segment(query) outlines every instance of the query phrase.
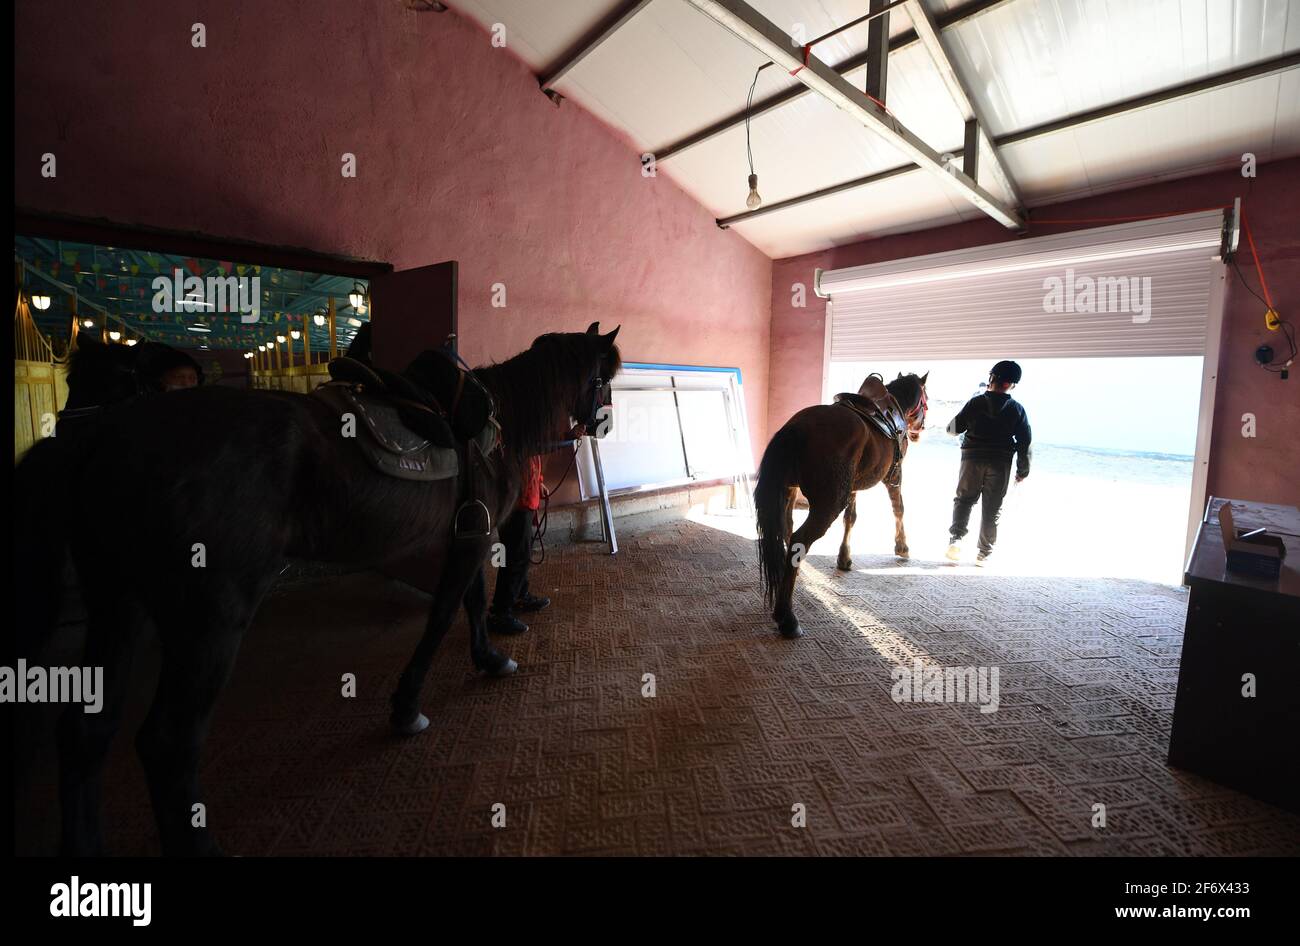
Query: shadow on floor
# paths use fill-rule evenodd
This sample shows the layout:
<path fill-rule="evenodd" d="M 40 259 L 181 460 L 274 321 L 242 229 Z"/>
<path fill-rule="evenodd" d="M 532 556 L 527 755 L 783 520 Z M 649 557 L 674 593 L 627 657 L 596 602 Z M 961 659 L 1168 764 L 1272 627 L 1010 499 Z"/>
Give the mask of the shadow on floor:
<path fill-rule="evenodd" d="M 777 637 L 761 601 L 752 542 L 696 523 L 681 522 L 622 537 L 616 558 L 592 544 L 556 549 L 533 574 L 533 587 L 554 600 L 525 636 L 497 642 L 521 664 L 514 678 L 487 680 L 472 672 L 463 617 L 446 637 L 425 691 L 424 710 L 434 725 L 418 738 L 396 739 L 387 734 L 388 697 L 422 629 L 427 596 L 369 572 L 293 587 L 268 599 L 248 636 L 207 745 L 202 769 L 211 826 L 228 853 L 245 855 L 666 854 L 1300 854 L 1300 819 L 1164 764 L 1186 597 L 1168 586 L 1102 579 L 1013 578 L 857 554 L 854 573 L 838 573 L 831 558 L 813 555 L 803 566 L 796 604 L 808 637 L 792 642 Z M 106 841 L 113 854 L 157 853 L 153 822 L 130 738 L 147 708 L 157 661 L 147 649 L 138 664 L 127 722 L 113 749 L 105 776 Z M 58 838 L 49 708 L 29 708 L 22 735 L 31 759 L 19 791 L 19 852 L 52 853 Z M 999 709 L 988 714 L 972 703 L 895 702 L 893 671 L 919 658 L 943 667 L 998 668 Z M 357 696 L 342 696 L 344 674 L 355 674 Z M 1106 805 L 1106 828 L 1092 827 L 1096 804 Z M 494 805 L 504 805 L 505 827 L 491 825 Z"/>

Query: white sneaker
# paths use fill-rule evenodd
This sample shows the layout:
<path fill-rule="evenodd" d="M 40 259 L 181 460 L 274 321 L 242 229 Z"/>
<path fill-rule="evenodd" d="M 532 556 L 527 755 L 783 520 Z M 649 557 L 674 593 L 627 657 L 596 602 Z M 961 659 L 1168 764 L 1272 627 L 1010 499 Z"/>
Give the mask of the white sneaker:
<path fill-rule="evenodd" d="M 954 541 L 949 546 L 947 550 L 946 557 L 953 562 L 959 561 L 961 556 L 961 547 L 959 543 Z"/>
<path fill-rule="evenodd" d="M 975 562 L 977 566 L 984 566 L 990 554 L 983 551 L 977 553 Z"/>

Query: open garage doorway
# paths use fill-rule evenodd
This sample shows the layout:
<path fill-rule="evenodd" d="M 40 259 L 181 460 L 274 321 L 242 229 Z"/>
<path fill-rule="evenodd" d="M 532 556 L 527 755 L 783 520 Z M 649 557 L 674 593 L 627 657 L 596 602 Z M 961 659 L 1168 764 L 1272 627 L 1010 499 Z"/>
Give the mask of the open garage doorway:
<path fill-rule="evenodd" d="M 1021 359 L 1025 377 L 1010 394 L 1025 407 L 1033 432 L 1031 475 L 1022 483 L 1012 483 L 1003 510 L 996 555 L 989 564 L 1002 574 L 1116 577 L 1180 584 L 1184 559 L 1184 530 L 1192 495 L 1203 358 L 1186 356 L 1158 358 Z M 944 555 L 960 463 L 960 438 L 946 434 L 946 426 L 969 399 L 983 392 L 992 360 L 846 362 L 832 365 L 827 383 L 832 392 L 856 391 L 866 375 L 875 370 L 891 381 L 898 373 L 928 374 L 929 410 L 925 435 L 909 447 L 904 466 L 906 524 L 913 557 L 919 562 L 940 560 Z M 890 550 L 894 516 L 884 489 L 860 496 L 852 546 L 863 563 Z M 823 539 L 838 543 L 838 529 Z"/>
<path fill-rule="evenodd" d="M 1031 475 L 1009 488 L 992 565 L 1025 574 L 1125 578 L 1181 584 L 1183 564 L 1203 508 L 1223 303 L 1224 257 L 1234 249 L 1238 224 L 1234 208 L 1223 208 L 817 273 L 818 294 L 828 298 L 823 397 L 858 389 L 867 373 L 878 372 L 889 382 L 899 373 L 930 374 L 928 432 L 909 451 L 903 470 L 905 521 L 914 556 L 940 560 L 947 540 L 960 463 L 958 439 L 945 433 L 949 421 L 988 379 L 992 365 L 1005 358 L 1021 364 L 1025 378 L 1011 393 L 1026 408 L 1033 435 Z M 872 520 L 881 516 L 892 526 L 892 512 L 883 498 L 860 503 L 857 542 L 891 532 Z"/>

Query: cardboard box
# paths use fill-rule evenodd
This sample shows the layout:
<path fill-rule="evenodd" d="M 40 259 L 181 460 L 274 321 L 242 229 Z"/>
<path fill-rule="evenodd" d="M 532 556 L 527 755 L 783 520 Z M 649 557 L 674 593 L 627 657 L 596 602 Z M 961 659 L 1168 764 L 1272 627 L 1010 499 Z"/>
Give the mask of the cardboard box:
<path fill-rule="evenodd" d="M 1230 571 L 1268 579 L 1276 579 L 1280 576 L 1282 560 L 1286 557 L 1286 546 L 1280 537 L 1267 534 L 1266 529 L 1259 529 L 1239 535 L 1236 529 L 1229 503 L 1223 503 L 1218 513 L 1222 537 L 1226 552 L 1226 567 Z"/>

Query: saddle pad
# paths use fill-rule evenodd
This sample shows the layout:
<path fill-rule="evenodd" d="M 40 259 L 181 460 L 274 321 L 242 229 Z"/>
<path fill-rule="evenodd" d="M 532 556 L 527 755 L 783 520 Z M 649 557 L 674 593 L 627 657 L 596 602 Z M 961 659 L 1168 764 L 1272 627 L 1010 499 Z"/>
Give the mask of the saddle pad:
<path fill-rule="evenodd" d="M 358 393 L 352 385 L 336 382 L 320 386 L 312 395 L 326 402 L 341 415 L 351 414 L 355 421 L 355 440 L 370 465 L 378 471 L 395 478 L 419 481 L 434 481 L 455 477 L 459 471 L 457 451 L 453 448 L 441 447 L 406 427 L 401 421 L 398 408 L 381 397 Z"/>

